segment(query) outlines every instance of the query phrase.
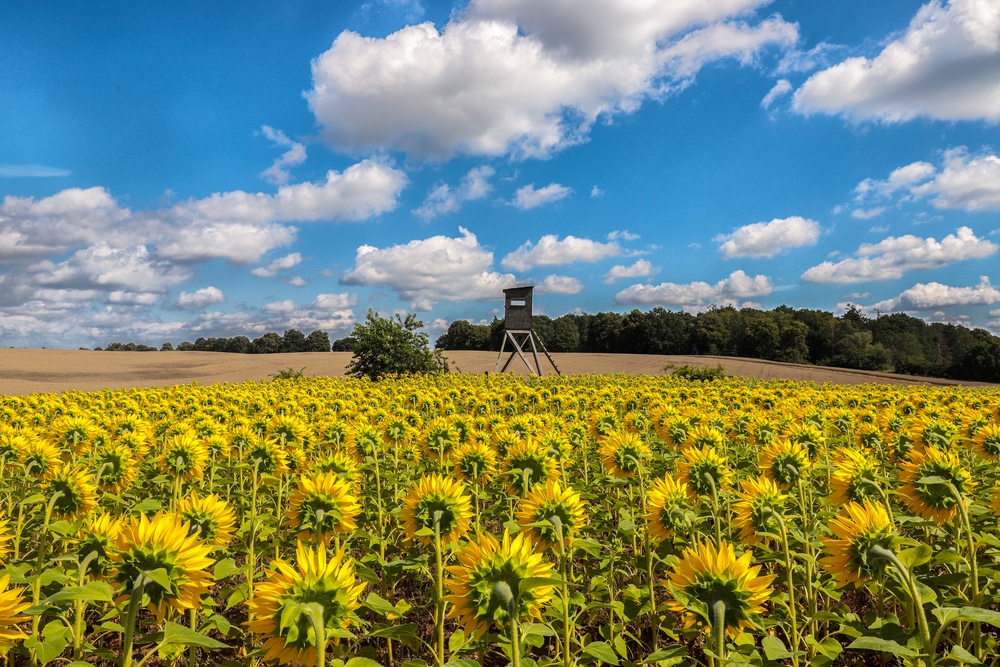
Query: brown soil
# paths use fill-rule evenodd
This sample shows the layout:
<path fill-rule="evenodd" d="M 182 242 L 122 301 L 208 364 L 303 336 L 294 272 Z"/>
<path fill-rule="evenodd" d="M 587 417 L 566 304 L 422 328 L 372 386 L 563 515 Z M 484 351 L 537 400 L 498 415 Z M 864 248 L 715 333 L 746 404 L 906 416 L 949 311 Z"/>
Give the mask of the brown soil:
<path fill-rule="evenodd" d="M 268 379 L 285 369 L 303 370 L 306 376 L 344 376 L 351 353 L 311 353 L 252 355 L 202 352 L 110 352 L 0 348 L 0 395 L 159 386 L 197 382 L 204 384 Z M 892 374 L 798 365 L 731 357 L 562 353 L 552 355 L 562 374 L 604 373 L 661 374 L 667 364 L 701 366 L 722 365 L 727 374 L 753 377 L 765 380 L 785 379 L 842 384 L 870 383 L 943 385 L 976 384 Z M 455 370 L 466 373 L 495 372 L 498 354 L 491 352 L 453 351 L 446 354 Z M 515 356 L 507 372 L 525 374 L 528 368 Z M 546 375 L 554 373 L 552 367 L 543 356 L 542 365 Z"/>

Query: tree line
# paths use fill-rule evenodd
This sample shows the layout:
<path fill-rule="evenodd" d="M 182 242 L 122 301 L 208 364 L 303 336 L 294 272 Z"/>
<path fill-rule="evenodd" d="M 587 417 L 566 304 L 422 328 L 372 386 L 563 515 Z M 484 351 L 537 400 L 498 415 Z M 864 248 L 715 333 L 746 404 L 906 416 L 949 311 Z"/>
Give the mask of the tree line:
<path fill-rule="evenodd" d="M 330 352 L 333 346 L 327 333 L 318 329 L 307 335 L 296 329 L 287 329 L 282 336 L 275 332 L 269 332 L 252 340 L 246 336 L 237 336 L 229 338 L 211 338 L 199 337 L 195 342 L 183 341 L 175 348 L 171 342 L 164 342 L 159 351 L 204 351 L 251 354 L 260 354 L 298 352 Z M 131 342 L 127 343 L 113 342 L 104 347 L 103 351 L 157 351 L 156 347 Z M 103 350 L 99 347 L 95 350 Z"/>
<path fill-rule="evenodd" d="M 859 308 L 852 306 L 840 317 L 830 312 L 781 306 L 769 311 L 746 308 L 714 308 L 696 315 L 656 307 L 646 313 L 636 309 L 628 313 L 567 314 L 554 319 L 543 315 L 533 316 L 533 327 L 549 352 L 597 352 L 682 355 L 695 354 L 748 357 L 768 360 L 1000 383 L 1000 339 L 984 329 L 973 329 L 948 323 L 929 323 L 902 313 L 867 317 Z M 504 320 L 495 318 L 490 325 L 476 325 L 462 319 L 451 323 L 446 333 L 436 339 L 436 349 L 499 351 L 503 336 Z"/>

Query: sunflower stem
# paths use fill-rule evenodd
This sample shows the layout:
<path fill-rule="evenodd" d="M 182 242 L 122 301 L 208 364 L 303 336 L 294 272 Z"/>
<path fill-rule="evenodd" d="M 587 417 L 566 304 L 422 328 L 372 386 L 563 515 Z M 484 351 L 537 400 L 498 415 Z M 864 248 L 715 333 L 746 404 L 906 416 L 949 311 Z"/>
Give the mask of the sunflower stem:
<path fill-rule="evenodd" d="M 719 509 L 719 500 L 717 487 L 714 479 L 712 475 L 706 472 L 702 475 L 707 482 L 710 488 L 712 505 L 713 521 L 715 531 L 716 547 L 721 547 L 722 541 L 722 534 L 721 521 Z"/>
<path fill-rule="evenodd" d="M 933 645 L 920 593 L 916 585 L 916 581 L 912 573 L 898 558 L 892 550 L 876 544 L 869 547 L 869 555 L 875 558 L 887 560 L 898 570 L 903 578 L 916 613 L 919 630 L 926 654 L 929 660 L 933 661 Z"/>
<path fill-rule="evenodd" d="M 136 579 L 129 600 L 129 604 L 126 615 L 125 629 L 123 639 L 123 650 L 121 667 L 131 667 L 132 659 L 133 639 L 138 608 L 141 602 L 144 588 L 147 582 L 146 574 L 139 574 Z"/>
<path fill-rule="evenodd" d="M 48 528 L 55 505 L 64 494 L 60 491 L 53 494 L 47 505 L 42 529 L 39 535 L 38 549 L 35 568 L 35 580 L 33 584 L 33 604 L 37 606 L 40 602 L 42 573 L 46 554 L 48 537 Z M 33 615 L 31 637 L 37 639 L 40 615 Z M 37 664 L 37 656 L 32 649 L 32 664 Z"/>
<path fill-rule="evenodd" d="M 797 606 L 794 595 L 794 584 L 791 552 L 788 542 L 787 528 L 782 517 L 776 512 L 770 510 L 771 515 L 776 519 L 779 527 L 785 559 L 786 577 L 789 598 L 790 634 L 789 641 L 793 667 L 798 667 L 799 663 L 797 651 L 799 644 L 797 621 Z"/>
<path fill-rule="evenodd" d="M 967 541 L 968 557 L 973 596 L 971 601 L 973 606 L 979 606 L 981 602 L 978 578 L 977 548 L 968 513 L 968 509 L 964 498 L 953 483 L 949 482 L 948 486 L 957 503 Z M 981 625 L 976 621 L 973 625 L 974 643 L 974 654 L 977 659 L 982 659 L 982 640 Z"/>
<path fill-rule="evenodd" d="M 444 665 L 445 651 L 444 628 L 444 620 L 443 571 L 443 563 L 441 539 L 441 528 L 440 523 L 442 515 L 441 510 L 436 510 L 433 517 L 434 521 L 435 572 L 435 623 L 436 627 L 437 651 L 436 659 L 438 665 Z"/>
<path fill-rule="evenodd" d="M 712 618 L 712 629 L 718 663 L 720 667 L 725 664 L 726 660 L 725 649 L 725 635 L 726 629 L 725 622 L 726 606 L 724 601 L 720 599 L 713 602 L 711 610 Z"/>

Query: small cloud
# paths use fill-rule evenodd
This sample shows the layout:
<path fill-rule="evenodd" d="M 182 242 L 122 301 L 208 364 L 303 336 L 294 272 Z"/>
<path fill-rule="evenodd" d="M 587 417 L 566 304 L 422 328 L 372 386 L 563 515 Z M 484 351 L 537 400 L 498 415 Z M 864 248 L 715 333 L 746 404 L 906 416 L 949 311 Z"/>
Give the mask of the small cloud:
<path fill-rule="evenodd" d="M 69 176 L 72 172 L 68 170 L 60 168 L 33 164 L 25 165 L 0 165 L 0 177 L 9 177 L 14 178 L 18 177 L 37 178 L 62 177 Z"/>
<path fill-rule="evenodd" d="M 600 188 L 596 185 L 594 185 L 591 190 L 590 195 L 593 198 L 599 197 L 604 195 L 605 191 Z"/>
<path fill-rule="evenodd" d="M 782 219 L 774 219 L 769 222 L 759 222 L 740 227 L 730 234 L 716 236 L 713 240 L 720 243 L 719 250 L 725 258 L 746 257 L 771 258 L 785 249 L 817 244 L 820 232 L 820 225 L 815 221 L 798 216 L 793 216 Z"/>
<path fill-rule="evenodd" d="M 439 184 L 429 193 L 420 207 L 411 212 L 428 221 L 440 215 L 457 212 L 460 208 L 462 203 L 483 198 L 492 191 L 492 186 L 489 182 L 490 178 L 495 175 L 495 170 L 486 164 L 472 169 L 464 176 L 460 184 L 454 189 L 447 184 Z"/>
<path fill-rule="evenodd" d="M 760 106 L 764 109 L 768 109 L 777 98 L 787 94 L 792 90 L 792 84 L 786 79 L 781 79 L 775 84 L 761 101 Z"/>
<path fill-rule="evenodd" d="M 620 240 L 627 241 L 634 241 L 640 239 L 640 235 L 632 233 L 627 230 L 614 230 L 607 235 L 607 239 L 610 241 Z"/>
<path fill-rule="evenodd" d="M 215 304 L 224 302 L 226 299 L 221 290 L 213 286 L 209 286 L 195 291 L 194 293 L 181 292 L 177 301 L 177 307 L 184 310 L 194 311 L 198 311 Z"/>
<path fill-rule="evenodd" d="M 296 142 L 288 138 L 283 132 L 264 125 L 261 129 L 265 136 L 276 145 L 288 148 L 288 150 L 275 160 L 271 167 L 261 173 L 261 177 L 271 183 L 278 185 L 285 185 L 291 178 L 288 168 L 302 164 L 307 158 L 305 147 L 302 143 Z"/>
<path fill-rule="evenodd" d="M 526 210 L 561 200 L 565 198 L 572 193 L 572 189 L 557 183 L 552 183 L 539 189 L 535 189 L 534 184 L 529 184 L 518 189 L 514 200 L 510 202 L 513 206 L 522 210 Z"/>
<path fill-rule="evenodd" d="M 302 257 L 300 253 L 295 252 L 272 261 L 267 267 L 259 267 L 252 270 L 251 275 L 263 278 L 271 278 L 276 276 L 278 272 L 290 269 L 301 263 Z"/>
<path fill-rule="evenodd" d="M 581 292 L 584 288 L 583 282 L 573 277 L 556 275 L 548 275 L 537 288 L 540 293 L 577 294 Z"/>
<path fill-rule="evenodd" d="M 870 209 L 856 209 L 851 212 L 851 216 L 856 219 L 865 220 L 871 219 L 882 215 L 886 209 L 885 207 L 877 207 Z"/>
<path fill-rule="evenodd" d="M 604 282 L 609 285 L 619 279 L 645 277 L 653 274 L 653 268 L 650 262 L 644 259 L 640 259 L 630 266 L 616 265 L 611 268 L 606 275 Z"/>
<path fill-rule="evenodd" d="M 874 226 L 869 229 L 869 233 L 884 233 L 889 231 L 890 227 L 887 225 L 880 226 Z"/>
<path fill-rule="evenodd" d="M 299 276 L 297 276 L 288 280 L 286 283 L 294 287 L 301 287 L 307 285 L 309 281 Z"/>

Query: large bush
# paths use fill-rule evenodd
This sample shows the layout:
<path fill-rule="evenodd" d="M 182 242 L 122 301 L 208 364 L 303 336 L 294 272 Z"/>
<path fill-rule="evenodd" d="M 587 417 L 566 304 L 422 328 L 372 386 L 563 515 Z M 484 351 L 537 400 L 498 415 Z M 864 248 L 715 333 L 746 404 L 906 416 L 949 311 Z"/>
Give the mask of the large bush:
<path fill-rule="evenodd" d="M 353 342 L 353 357 L 348 367 L 348 374 L 357 377 L 367 377 L 374 380 L 392 374 L 448 372 L 447 361 L 442 355 L 430 351 L 428 334 L 418 331 L 424 324 L 413 314 L 407 314 L 404 318 L 398 314 L 389 318 L 383 318 L 370 308 L 367 314 L 365 323 L 356 323 L 351 335 Z"/>

